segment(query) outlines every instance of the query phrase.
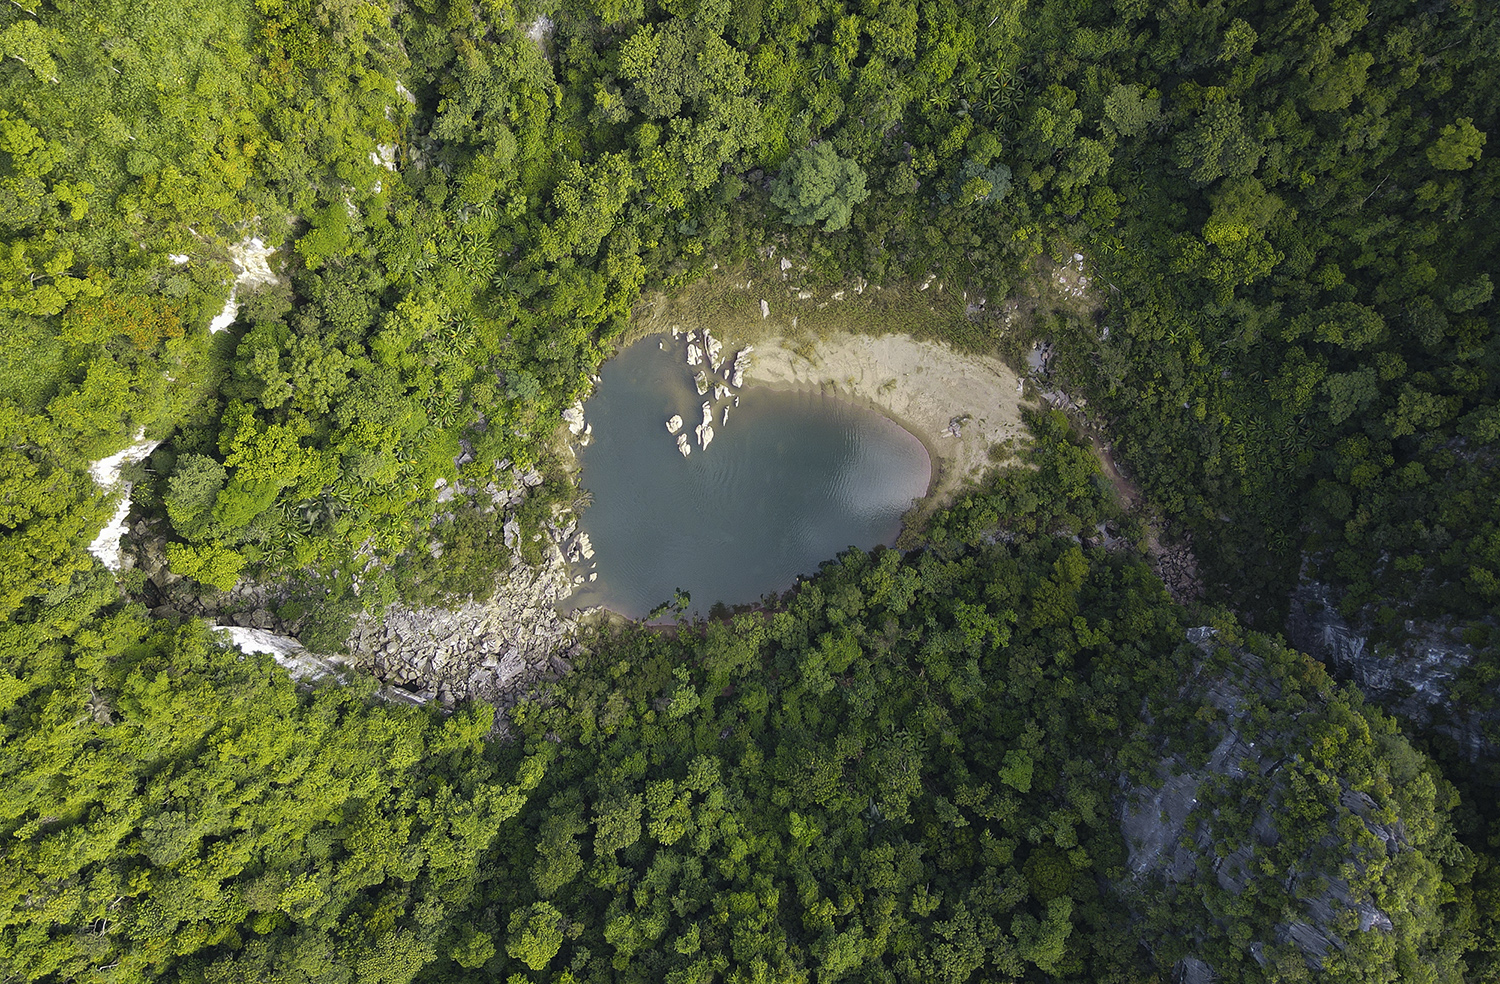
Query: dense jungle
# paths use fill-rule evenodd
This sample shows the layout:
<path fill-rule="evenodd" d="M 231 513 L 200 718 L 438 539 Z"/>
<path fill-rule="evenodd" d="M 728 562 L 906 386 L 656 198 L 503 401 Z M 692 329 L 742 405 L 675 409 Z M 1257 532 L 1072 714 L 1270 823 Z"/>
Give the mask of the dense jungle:
<path fill-rule="evenodd" d="M 0 981 L 667 983 L 1461 981 L 1500 980 L 1500 306 L 1494 296 L 1500 228 L 1500 11 L 1477 0 L 553 0 L 11 0 L 0 16 Z M 762 604 L 696 618 L 678 598 L 653 625 L 585 619 L 546 672 L 506 699 L 392 700 L 390 685 L 351 668 L 304 680 L 210 630 L 247 604 L 326 657 L 393 606 L 454 604 L 505 589 L 508 571 L 544 563 L 547 525 L 582 503 L 559 425 L 654 296 L 688 293 L 727 269 L 758 277 L 772 256 L 795 258 L 799 284 L 914 292 L 937 276 L 962 301 L 900 320 L 899 330 L 1018 365 L 1043 341 L 1064 410 L 1033 398 L 1026 440 L 997 451 L 991 472 L 912 515 L 897 549 L 849 550 Z M 1169 593 L 1157 558 L 1168 548 L 1196 557 L 1196 589 Z M 129 557 L 106 564 L 96 545 L 117 525 Z M 1075 255 L 1090 271 L 1087 289 L 1057 289 Z"/>

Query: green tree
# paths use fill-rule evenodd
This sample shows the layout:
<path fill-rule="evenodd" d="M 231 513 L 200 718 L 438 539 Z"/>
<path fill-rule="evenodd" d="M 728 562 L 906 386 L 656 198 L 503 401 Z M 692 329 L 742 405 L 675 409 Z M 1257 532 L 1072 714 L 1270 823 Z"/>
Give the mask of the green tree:
<path fill-rule="evenodd" d="M 868 198 L 865 172 L 856 162 L 840 157 L 830 143 L 824 142 L 794 153 L 773 183 L 771 194 L 772 203 L 783 212 L 786 222 L 795 225 L 812 225 L 822 221 L 825 231 L 834 232 L 848 227 L 854 207 Z"/>
<path fill-rule="evenodd" d="M 1426 155 L 1432 166 L 1440 170 L 1468 170 L 1478 161 L 1487 138 L 1486 133 L 1475 128 L 1472 117 L 1463 117 L 1443 127 L 1433 145 L 1427 148 Z"/>
<path fill-rule="evenodd" d="M 556 908 L 547 902 L 537 902 L 511 912 L 508 929 L 507 953 L 534 971 L 544 970 L 561 947 L 564 938 L 563 929 L 564 918 Z"/>

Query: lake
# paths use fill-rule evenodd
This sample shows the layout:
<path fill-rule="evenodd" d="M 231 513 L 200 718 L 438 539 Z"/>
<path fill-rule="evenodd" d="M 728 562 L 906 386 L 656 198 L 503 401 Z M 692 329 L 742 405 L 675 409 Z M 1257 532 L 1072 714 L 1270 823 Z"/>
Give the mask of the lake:
<path fill-rule="evenodd" d="M 684 354 L 687 341 L 662 335 L 635 342 L 603 366 L 600 383 L 584 408 L 594 442 L 580 450 L 580 485 L 593 495 L 579 522 L 592 539 L 597 580 L 578 587 L 569 603 L 577 607 L 601 605 L 632 618 L 642 617 L 681 588 L 691 594 L 693 610 L 704 614 L 715 602 L 748 603 L 791 587 L 796 579 L 850 546 L 867 548 L 895 542 L 902 514 L 928 490 L 930 459 L 919 439 L 873 410 L 818 392 L 778 390 L 749 384 L 739 391 L 739 407 L 726 398 L 713 403 L 714 438 L 706 449 L 698 446 L 692 434 L 702 419 L 701 404 L 715 395 L 698 396 Z M 693 453 L 684 459 L 664 423 L 674 414 L 682 416 Z"/>

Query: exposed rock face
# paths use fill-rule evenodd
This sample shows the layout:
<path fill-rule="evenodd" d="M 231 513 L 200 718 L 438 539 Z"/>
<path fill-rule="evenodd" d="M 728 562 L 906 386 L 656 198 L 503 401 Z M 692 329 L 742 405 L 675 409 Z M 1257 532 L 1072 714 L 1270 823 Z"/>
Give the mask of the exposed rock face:
<path fill-rule="evenodd" d="M 540 680 L 566 672 L 578 616 L 559 614 L 555 607 L 570 595 L 572 577 L 559 549 L 554 551 L 551 563 L 535 569 L 517 558 L 491 599 L 464 604 L 456 609 L 389 607 L 383 618 L 361 617 L 347 641 L 352 666 L 372 672 L 385 682 L 447 705 L 466 699 L 486 700 L 505 711 Z"/>
<path fill-rule="evenodd" d="M 715 436 L 712 426 L 712 405 L 708 402 L 703 402 L 702 407 L 703 419 L 701 424 L 696 427 L 695 432 L 700 447 L 706 449 Z"/>
<path fill-rule="evenodd" d="M 1350 715 L 1327 707 L 1334 684 L 1306 659 L 1264 639 L 1223 650 L 1214 629 L 1190 629 L 1188 638 L 1203 650 L 1177 699 L 1179 706 L 1200 707 L 1197 721 L 1210 722 L 1191 743 L 1181 741 L 1181 725 L 1147 724 L 1152 746 L 1178 749 L 1161 758 L 1155 783 L 1136 787 L 1122 775 L 1121 831 L 1127 847 L 1130 879 L 1119 887 L 1125 896 L 1169 899 L 1180 925 L 1191 926 L 1198 940 L 1173 968 L 1177 980 L 1234 979 L 1236 967 L 1219 965 L 1227 932 L 1216 892 L 1238 897 L 1251 889 L 1260 911 L 1283 913 L 1250 921 L 1259 937 L 1231 947 L 1266 966 L 1280 952 L 1297 954 L 1310 969 L 1319 971 L 1330 954 L 1350 947 L 1356 933 L 1397 932 L 1395 921 L 1376 903 L 1398 869 L 1409 865 L 1390 860 L 1411 851 L 1410 866 L 1437 870 L 1421 852 L 1429 835 L 1412 835 L 1397 812 L 1392 786 L 1415 779 L 1394 775 L 1372 795 L 1354 786 L 1367 781 L 1336 771 L 1347 753 L 1316 744 L 1321 720 Z M 1383 757 L 1388 748 L 1366 732 L 1361 740 Z M 1407 749 L 1411 764 L 1391 765 L 1394 771 L 1419 768 L 1418 757 Z"/>
<path fill-rule="evenodd" d="M 1334 591 L 1326 584 L 1305 579 L 1292 594 L 1287 626 L 1288 641 L 1328 664 L 1337 674 L 1350 678 L 1367 696 L 1396 715 L 1454 740 L 1471 762 L 1500 754 L 1500 749 L 1485 736 L 1485 724 L 1494 717 L 1459 705 L 1450 696 L 1459 676 L 1473 662 L 1473 649 L 1452 638 L 1441 626 L 1406 623 L 1408 638 L 1399 645 L 1372 645 L 1367 636 L 1348 623 L 1339 612 Z"/>
<path fill-rule="evenodd" d="M 736 355 L 733 361 L 729 376 L 730 385 L 736 388 L 742 388 L 744 381 L 744 374 L 750 368 L 751 356 L 754 350 L 753 346 L 747 346 Z"/>

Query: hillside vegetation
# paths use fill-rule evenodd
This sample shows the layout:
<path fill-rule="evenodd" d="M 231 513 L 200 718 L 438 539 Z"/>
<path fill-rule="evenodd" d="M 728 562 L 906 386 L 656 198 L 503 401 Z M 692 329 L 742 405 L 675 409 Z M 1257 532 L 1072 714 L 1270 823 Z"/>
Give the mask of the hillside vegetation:
<path fill-rule="evenodd" d="M 1273 637 L 1289 591 L 1303 575 L 1333 585 L 1343 611 L 1391 641 L 1420 619 L 1454 627 L 1474 654 L 1459 690 L 1481 708 L 1499 673 L 1493 614 L 1500 601 L 1500 345 L 1494 332 L 1500 19 L 1487 4 L 1285 0 L 1187 5 L 1098 0 L 1012 2 L 609 0 L 552 7 L 445 0 L 17 0 L 0 11 L 0 826 L 0 972 L 14 980 L 915 980 L 1152 980 L 1202 964 L 1231 979 L 1453 980 L 1498 974 L 1492 765 L 1443 777 L 1375 710 Z M 929 329 L 959 348 L 1017 357 L 1040 337 L 1057 342 L 1053 382 L 1087 401 L 1174 535 L 1192 539 L 1220 610 L 1183 611 L 1131 550 L 1104 551 L 1098 523 L 1142 540 L 1059 415 L 1039 415 L 1025 466 L 993 475 L 929 521 L 924 551 L 842 556 L 764 617 L 592 637 L 574 672 L 512 715 L 517 741 L 487 742 L 492 710 L 466 707 L 449 718 L 378 702 L 364 688 L 299 690 L 261 658 L 227 653 L 178 608 L 231 606 L 235 586 L 260 585 L 307 638 L 335 647 L 358 610 L 485 589 L 510 559 L 479 495 L 442 507 L 432 489 L 481 490 L 503 473 L 547 476 L 515 509 L 523 544 L 574 491 L 553 460 L 552 434 L 649 289 L 670 291 L 769 247 L 797 257 L 813 281 L 899 284 L 939 275 L 980 313 Z M 1205 860 L 1259 843 L 1247 878 L 1132 872 L 1119 818 L 1134 791 L 1203 773 L 1224 735 L 1250 727 L 1190 681 L 1235 676 L 1184 634 L 1210 620 L 1277 683 L 1235 682 L 1258 734 L 1298 760 L 1258 787 L 1212 781 L 1215 815 L 1179 818 Z M 132 519 L 172 575 L 109 572 L 86 550 L 120 502 L 88 465 L 141 439 L 163 442 L 136 466 Z M 1254 801 L 1279 795 L 1301 827 L 1269 838 Z M 253 237 L 274 248 L 270 278 L 237 278 Z M 1077 251 L 1090 284 L 1084 296 L 1055 282 Z M 1313 954 L 1299 922 L 1340 943 Z"/>

